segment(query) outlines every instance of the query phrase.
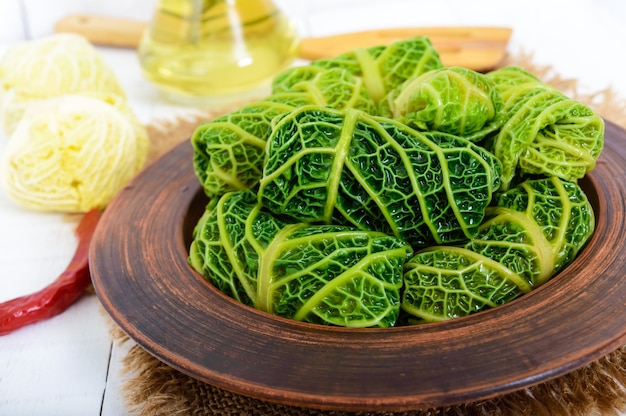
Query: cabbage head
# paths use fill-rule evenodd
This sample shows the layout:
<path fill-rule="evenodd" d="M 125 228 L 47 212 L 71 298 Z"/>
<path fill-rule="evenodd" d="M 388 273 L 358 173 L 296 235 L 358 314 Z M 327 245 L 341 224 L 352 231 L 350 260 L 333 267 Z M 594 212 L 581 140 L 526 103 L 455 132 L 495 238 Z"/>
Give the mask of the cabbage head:
<path fill-rule="evenodd" d="M 353 108 L 343 111 L 317 106 L 307 106 L 284 115 L 277 121 L 267 147 L 267 158 L 259 188 L 259 201 L 271 211 L 304 222 L 320 222 L 354 226 L 362 230 L 374 230 L 404 239 L 413 247 L 462 241 L 475 234 L 495 191 L 499 188 L 500 163 L 493 155 L 469 141 L 452 135 L 440 134 L 425 135 L 397 121 L 381 117 L 374 117 Z"/>
<path fill-rule="evenodd" d="M 116 94 L 92 93 L 62 95 L 39 101 L 24 113 L 0 159 L 0 185 L 9 197 L 20 206 L 37 211 L 83 213 L 95 208 L 104 209 L 115 196 L 145 165 L 149 149 L 148 133 L 125 101 Z"/>
<path fill-rule="evenodd" d="M 579 185 L 554 177 L 526 181 L 499 196 L 495 207 L 487 209 L 487 219 L 482 223 L 476 236 L 462 246 L 433 246 L 418 252 L 405 266 L 405 285 L 401 309 L 417 321 L 439 321 L 467 315 L 501 305 L 543 284 L 570 263 L 592 235 L 595 224 L 592 207 Z"/>
<path fill-rule="evenodd" d="M 406 82 L 397 90 L 389 94 L 387 98 L 390 116 L 421 131 L 439 131 L 461 136 L 476 142 L 480 141 L 488 134 L 498 129 L 501 121 L 500 115 L 503 105 L 502 99 L 493 81 L 483 74 L 463 67 L 451 67 L 430 71 Z M 384 107 L 381 103 L 381 113 Z"/>
<path fill-rule="evenodd" d="M 195 129 L 191 139 L 194 150 L 194 169 L 206 194 L 211 197 L 251 187 L 257 183 L 262 173 L 266 142 L 271 132 L 272 121 L 275 117 L 300 106 L 314 104 L 339 108 L 356 108 L 365 111 L 375 111 L 376 107 L 367 94 L 361 80 L 341 68 L 329 70 L 319 70 L 311 77 L 291 85 L 291 90 L 280 91 L 260 101 L 252 103 L 232 112 L 203 123 Z"/>
<path fill-rule="evenodd" d="M 41 101 L 66 95 L 85 95 L 96 96 L 100 94 L 107 96 L 117 96 L 119 100 L 126 100 L 126 95 L 114 72 L 92 44 L 83 36 L 67 33 L 58 33 L 50 36 L 18 43 L 7 49 L 0 59 L 0 123 L 7 135 L 12 135 L 24 114 L 30 107 L 39 105 Z"/>
<path fill-rule="evenodd" d="M 413 254 L 411 249 L 403 240 L 381 233 L 331 225 L 311 225 L 304 223 L 286 223 L 263 209 L 257 202 L 256 195 L 249 190 L 225 194 L 214 203 L 210 204 L 194 230 L 194 239 L 190 249 L 189 261 L 193 268 L 224 293 L 244 303 L 269 313 L 304 322 L 352 327 L 387 327 L 395 325 L 400 312 L 400 292 L 402 285 L 403 264 Z"/>
<path fill-rule="evenodd" d="M 556 176 L 568 181 L 574 181 L 581 178 L 593 169 L 604 145 L 604 120 L 587 106 L 564 95 L 553 87 L 543 83 L 537 83 L 519 71 L 507 70 L 513 79 L 508 79 L 507 72 L 491 73 L 491 78 L 497 81 L 504 97 L 503 122 L 499 132 L 485 142 L 486 149 L 494 153 L 503 164 L 502 189 L 507 190 L 513 183 L 515 178 L 529 175 Z"/>

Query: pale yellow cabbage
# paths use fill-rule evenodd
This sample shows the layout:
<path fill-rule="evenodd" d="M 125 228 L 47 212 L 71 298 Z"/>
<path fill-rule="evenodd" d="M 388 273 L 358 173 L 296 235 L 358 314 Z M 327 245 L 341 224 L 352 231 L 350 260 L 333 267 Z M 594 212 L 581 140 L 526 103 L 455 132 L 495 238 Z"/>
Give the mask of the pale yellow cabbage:
<path fill-rule="evenodd" d="M 7 195 L 21 206 L 36 210 L 66 212 L 85 212 L 93 208 L 104 208 L 114 196 L 145 164 L 148 148 L 148 138 L 146 130 L 136 119 L 123 100 L 79 94 L 49 98 L 34 111 L 26 111 L 5 150 L 0 168 L 0 181 Z"/>
<path fill-rule="evenodd" d="M 81 36 L 72 34 L 58 34 L 41 39 L 20 43 L 8 49 L 0 61 L 0 121 L 7 135 L 11 135 L 15 129 L 26 108 L 40 100 L 66 94 L 73 94 L 91 92 L 104 92 L 108 94 L 115 94 L 125 97 L 124 92 L 112 70 L 108 67 L 91 43 Z"/>

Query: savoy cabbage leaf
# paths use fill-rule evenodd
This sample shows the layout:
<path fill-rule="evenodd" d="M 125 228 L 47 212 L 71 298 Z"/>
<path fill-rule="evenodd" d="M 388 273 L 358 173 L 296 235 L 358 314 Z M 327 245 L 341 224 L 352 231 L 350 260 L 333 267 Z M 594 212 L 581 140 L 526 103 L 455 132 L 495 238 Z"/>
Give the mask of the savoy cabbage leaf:
<path fill-rule="evenodd" d="M 189 261 L 193 268 L 224 293 L 244 303 L 269 313 L 306 322 L 352 327 L 386 327 L 395 325 L 399 314 L 403 266 L 413 251 L 403 240 L 380 233 L 333 225 L 311 225 L 304 223 L 286 223 L 265 210 L 257 203 L 255 194 L 250 190 L 224 194 L 215 204 L 210 204 L 194 231 L 194 239 L 190 249 Z"/>
<path fill-rule="evenodd" d="M 504 98 L 504 107 L 502 111 L 503 123 L 499 131 L 485 142 L 485 147 L 496 155 L 503 164 L 502 189 L 505 190 L 514 185 L 515 179 L 528 175 L 557 176 L 568 181 L 573 181 L 581 178 L 593 169 L 604 145 L 604 120 L 587 106 L 566 96 L 551 86 L 541 82 L 534 82 L 531 75 L 519 70 L 510 69 L 493 72 L 490 76 L 497 84 Z"/>
<path fill-rule="evenodd" d="M 282 116 L 276 124 L 267 146 L 267 157 L 258 193 L 260 202 L 274 213 L 290 216 L 298 221 L 351 225 L 363 230 L 379 231 L 404 239 L 414 247 L 461 241 L 474 235 L 484 216 L 484 212 L 499 184 L 500 163 L 493 155 L 467 140 L 451 135 L 440 134 L 428 136 L 394 120 L 372 116 L 357 110 L 338 110 L 316 106 L 300 108 Z"/>
<path fill-rule="evenodd" d="M 497 130 L 500 126 L 503 101 L 493 81 L 483 74 L 463 67 L 448 67 L 430 71 L 407 81 L 399 88 L 391 92 L 381 104 L 378 112 L 387 112 L 389 116 L 422 131 L 438 131 L 461 136 L 475 142 L 482 140 L 485 136 Z"/>
<path fill-rule="evenodd" d="M 461 246 L 433 246 L 418 252 L 405 266 L 405 284 L 402 305 L 403 310 L 418 321 L 439 321 L 467 315 L 503 304 L 542 285 L 571 262 L 593 234 L 595 222 L 592 207 L 579 185 L 555 177 L 528 180 L 500 195 L 495 206 L 488 209 L 486 220 L 482 223 L 476 236 Z"/>
<path fill-rule="evenodd" d="M 357 48 L 335 57 L 314 61 L 309 65 L 324 68 L 342 68 L 362 79 L 370 96 L 377 102 L 381 100 L 391 91 L 397 88 L 406 81 L 412 78 L 434 69 L 444 68 L 439 55 L 428 37 L 414 37 L 409 39 L 399 40 L 386 46 L 377 46 L 369 48 Z"/>

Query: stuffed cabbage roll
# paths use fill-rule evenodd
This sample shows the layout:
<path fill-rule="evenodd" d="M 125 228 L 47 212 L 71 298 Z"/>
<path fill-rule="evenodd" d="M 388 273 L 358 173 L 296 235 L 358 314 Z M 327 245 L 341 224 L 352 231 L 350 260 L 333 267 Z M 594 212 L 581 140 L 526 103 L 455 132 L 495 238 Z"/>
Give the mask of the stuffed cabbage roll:
<path fill-rule="evenodd" d="M 450 67 L 430 71 L 406 82 L 398 89 L 391 92 L 386 98 L 387 102 L 381 104 L 380 114 L 386 111 L 389 116 L 422 131 L 439 131 L 464 137 L 476 143 L 500 127 L 503 102 L 493 81 L 481 73 L 462 67 Z"/>
<path fill-rule="evenodd" d="M 462 246 L 436 246 L 420 251 L 406 264 L 404 277 L 405 285 L 402 303 L 402 308 L 415 322 L 444 320 L 459 317 L 504 304 L 542 285 L 571 262 L 593 234 L 595 223 L 592 207 L 583 191 L 576 183 L 564 181 L 557 177 L 526 181 L 499 196 L 496 206 L 487 210 L 487 218 L 480 227 L 476 236 Z"/>
<path fill-rule="evenodd" d="M 568 181 L 573 181 L 581 178 L 593 169 L 604 145 L 604 120 L 587 106 L 566 96 L 547 84 L 534 82 L 532 78 L 517 70 L 503 70 L 493 72 L 490 77 L 496 81 L 505 98 L 503 112 L 503 123 L 498 133 L 485 142 L 485 147 L 496 155 L 503 164 L 502 189 L 505 190 L 512 186 L 516 177 L 522 178 L 528 175 L 557 176 Z"/>
<path fill-rule="evenodd" d="M 260 202 L 274 213 L 289 216 L 298 221 L 331 223 L 355 226 L 360 229 L 378 231 L 404 239 L 414 247 L 462 241 L 475 235 L 495 190 L 499 188 L 500 163 L 493 155 L 467 140 L 451 135 L 440 134 L 429 137 L 397 121 L 380 117 L 373 117 L 356 110 L 338 110 L 316 106 L 307 106 L 286 114 L 277 121 L 267 147 L 267 157 L 258 193 Z"/>
<path fill-rule="evenodd" d="M 358 48 L 332 58 L 318 60 L 311 63 L 310 66 L 325 68 L 342 68 L 347 70 L 353 75 L 362 78 L 369 94 L 378 103 L 384 96 L 401 85 L 407 80 L 418 76 L 433 69 L 443 68 L 439 55 L 428 37 L 415 37 L 409 39 L 399 40 L 386 46 L 379 46 L 368 48 Z"/>
<path fill-rule="evenodd" d="M 303 223 L 286 223 L 260 207 L 253 192 L 247 190 L 224 194 L 217 202 L 209 206 L 196 227 L 189 257 L 190 265 L 224 293 L 244 303 L 266 312 L 296 320 L 320 324 L 354 327 L 386 327 L 395 325 L 399 314 L 403 264 L 413 252 L 403 240 L 380 233 L 332 225 L 311 225 Z"/>

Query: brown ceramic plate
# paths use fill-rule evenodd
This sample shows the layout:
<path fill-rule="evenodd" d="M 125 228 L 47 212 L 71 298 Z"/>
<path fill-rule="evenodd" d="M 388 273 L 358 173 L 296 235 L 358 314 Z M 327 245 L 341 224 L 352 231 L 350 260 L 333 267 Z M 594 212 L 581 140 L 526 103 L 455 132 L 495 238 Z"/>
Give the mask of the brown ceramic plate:
<path fill-rule="evenodd" d="M 271 316 L 240 304 L 216 291 L 186 264 L 191 232 L 206 203 L 192 169 L 192 147 L 186 141 L 141 173 L 108 207 L 95 234 L 90 255 L 93 283 L 104 308 L 129 336 L 158 359 L 186 374 L 224 389 L 272 402 L 335 410 L 406 410 L 478 400 L 520 389 L 568 373 L 626 344 L 626 131 L 607 121 L 605 149 L 595 170 L 582 182 L 595 209 L 598 227 L 587 247 L 569 267 L 542 287 L 501 307 L 456 320 L 419 326 L 384 329 L 343 329 L 305 324 Z"/>

